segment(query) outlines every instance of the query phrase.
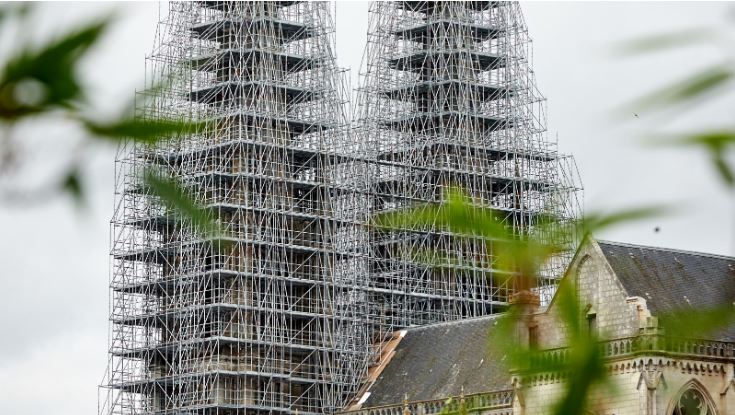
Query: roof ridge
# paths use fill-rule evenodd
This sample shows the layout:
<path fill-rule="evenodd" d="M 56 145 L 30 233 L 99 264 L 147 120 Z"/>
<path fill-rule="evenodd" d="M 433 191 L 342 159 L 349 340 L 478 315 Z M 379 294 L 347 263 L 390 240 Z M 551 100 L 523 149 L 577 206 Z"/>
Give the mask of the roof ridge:
<path fill-rule="evenodd" d="M 640 248 L 652 250 L 691 255 L 735 261 L 735 256 L 730 256 L 696 251 L 692 251 L 680 249 L 660 247 L 646 245 L 627 243 L 605 240 L 598 240 L 595 241 L 599 244 L 603 244 L 619 246 L 623 247 Z"/>
<path fill-rule="evenodd" d="M 434 323 L 412 326 L 406 328 L 401 330 L 418 331 L 438 327 L 452 325 L 456 325 L 486 320 L 493 320 L 497 318 L 506 314 L 505 312 L 498 313 L 476 317 L 464 318 L 453 320 Z"/>

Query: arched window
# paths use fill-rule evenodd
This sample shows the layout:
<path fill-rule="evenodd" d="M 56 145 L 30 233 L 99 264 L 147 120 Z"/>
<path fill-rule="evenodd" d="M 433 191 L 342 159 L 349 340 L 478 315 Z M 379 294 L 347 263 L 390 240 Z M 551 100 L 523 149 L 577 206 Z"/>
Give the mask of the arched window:
<path fill-rule="evenodd" d="M 681 394 L 674 407 L 672 415 L 715 415 L 715 411 L 711 407 L 708 401 L 699 390 L 690 387 Z"/>

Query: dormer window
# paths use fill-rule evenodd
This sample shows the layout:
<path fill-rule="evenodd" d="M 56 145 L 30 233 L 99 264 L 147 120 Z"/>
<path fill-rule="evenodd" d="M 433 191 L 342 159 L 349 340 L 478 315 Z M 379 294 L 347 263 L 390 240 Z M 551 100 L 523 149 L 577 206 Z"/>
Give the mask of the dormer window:
<path fill-rule="evenodd" d="M 596 313 L 588 313 L 587 316 L 587 322 L 588 332 L 590 336 L 597 336 L 598 334 L 597 317 Z"/>

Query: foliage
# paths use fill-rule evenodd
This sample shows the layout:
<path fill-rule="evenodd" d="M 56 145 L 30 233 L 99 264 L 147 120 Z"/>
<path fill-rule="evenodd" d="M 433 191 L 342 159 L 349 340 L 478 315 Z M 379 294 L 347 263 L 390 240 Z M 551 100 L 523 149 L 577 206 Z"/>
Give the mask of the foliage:
<path fill-rule="evenodd" d="M 13 139 L 12 126 L 24 120 L 60 116 L 76 123 L 88 136 L 89 140 L 117 144 L 131 142 L 139 145 L 154 146 L 164 140 L 176 139 L 201 130 L 201 126 L 185 120 L 148 118 L 127 110 L 111 121 L 99 121 L 89 109 L 87 91 L 78 74 L 80 64 L 103 37 L 114 19 L 104 18 L 84 25 L 37 46 L 27 44 L 0 64 L 0 144 L 7 152 Z M 531 287 L 543 263 L 563 250 L 574 249 L 568 242 L 582 240 L 586 235 L 620 223 L 649 217 L 664 212 L 660 207 L 637 208 L 608 215 L 590 214 L 574 224 L 561 223 L 552 218 L 542 220 L 535 235 L 516 235 L 499 221 L 500 214 L 488 208 L 474 205 L 469 197 L 454 189 L 441 203 L 377 217 L 375 225 L 392 229 L 409 229 L 430 224 L 449 229 L 465 237 L 491 240 L 501 269 L 511 270 L 523 288 Z M 582 414 L 587 405 L 586 399 L 592 387 L 608 385 L 596 338 L 581 326 L 582 309 L 568 283 L 561 283 L 555 300 L 564 324 L 570 328 L 569 346 L 571 358 L 564 362 L 543 363 L 538 350 L 518 346 L 511 331 L 520 315 L 512 308 L 503 322 L 507 335 L 500 336 L 513 365 L 526 375 L 553 370 L 568 373 L 567 392 L 555 405 L 554 414 L 565 415 Z M 735 78 L 735 68 L 726 61 L 640 99 L 634 106 L 643 110 L 657 111 L 681 104 L 688 104 L 729 87 Z M 735 148 L 735 125 L 731 128 L 685 134 L 673 139 L 655 140 L 656 145 L 703 148 L 708 152 L 720 178 L 731 188 L 735 188 L 735 168 L 727 162 L 727 153 Z M 208 233 L 220 233 L 209 214 L 190 199 L 179 182 L 148 171 L 141 179 L 165 205 Z M 695 312 L 683 310 L 662 317 L 672 335 L 684 335 L 715 330 L 733 319 L 731 307 Z M 632 42 L 624 49 L 624 53 L 639 53 L 680 46 L 684 42 L 707 41 L 712 37 L 705 30 L 662 35 Z M 81 161 L 77 161 L 65 174 L 56 187 L 79 203 L 87 196 L 79 173 Z M 13 21 L 27 28 L 33 6 L 8 4 L 0 6 L 0 30 Z M 467 408 L 461 404 L 458 412 L 466 414 Z"/>
<path fill-rule="evenodd" d="M 430 225 L 437 229 L 450 231 L 459 237 L 484 239 L 492 242 L 493 256 L 497 257 L 499 269 L 512 271 L 520 281 L 519 287 L 531 287 L 542 266 L 553 256 L 565 251 L 574 250 L 573 241 L 579 241 L 587 234 L 605 229 L 619 223 L 643 219 L 668 212 L 662 206 L 650 206 L 619 211 L 608 215 L 599 213 L 591 214 L 578 221 L 561 221 L 550 216 L 543 217 L 536 226 L 533 235 L 518 234 L 502 222 L 503 213 L 484 206 L 475 205 L 470 197 L 463 193 L 461 189 L 450 189 L 441 203 L 418 206 L 412 209 L 397 211 L 379 215 L 374 220 L 374 226 L 389 229 L 418 229 Z"/>
<path fill-rule="evenodd" d="M 90 22 L 47 41 L 38 46 L 26 44 L 0 65 L 0 148 L 4 153 L 13 152 L 13 141 L 22 138 L 13 136 L 12 126 L 26 119 L 41 123 L 56 116 L 73 122 L 85 132 L 87 142 L 105 142 L 117 145 L 132 143 L 137 145 L 152 146 L 168 140 L 176 140 L 201 130 L 200 124 L 186 120 L 146 116 L 145 112 L 134 108 L 126 109 L 111 120 L 97 120 L 88 100 L 89 91 L 80 78 L 79 68 L 91 51 L 100 41 L 114 21 L 109 17 Z M 165 180 L 147 172 L 141 179 L 166 205 L 190 220 L 201 229 L 215 233 L 214 223 L 187 195 L 178 182 L 170 179 Z M 82 160 L 74 160 L 56 187 L 78 203 L 82 203 L 86 196 L 81 173 Z M 6 30 L 12 23 L 24 28 L 32 26 L 31 15 L 34 7 L 27 4 L 19 5 L 11 3 L 0 7 L 0 31 Z M 48 190 L 44 187 L 40 193 L 49 194 Z M 4 158 L 8 161 L 16 156 L 12 155 Z M 0 160 L 0 176 L 4 170 Z"/>
<path fill-rule="evenodd" d="M 169 210 L 172 219 L 176 219 L 180 222 L 187 221 L 193 225 L 193 228 L 200 231 L 209 238 L 214 238 L 217 246 L 228 243 L 220 239 L 224 234 L 211 213 L 196 204 L 186 193 L 183 187 L 180 183 L 170 178 L 163 176 L 152 170 L 147 170 L 143 176 L 143 183 L 148 186 L 152 194 L 158 197 L 161 201 Z"/>
<path fill-rule="evenodd" d="M 514 270 L 515 277 L 531 282 L 543 263 L 562 249 L 576 250 L 576 246 L 565 245 L 564 241 L 583 241 L 586 236 L 616 224 L 658 215 L 668 210 L 661 207 L 636 208 L 607 215 L 587 214 L 574 226 L 555 222 L 554 218 L 548 218 L 540 224 L 535 234 L 520 237 L 512 233 L 497 220 L 498 215 L 490 209 L 473 206 L 471 199 L 454 190 L 442 203 L 377 217 L 376 225 L 397 228 L 424 227 L 431 224 L 465 235 L 472 235 L 490 240 L 501 249 L 493 248 L 503 269 Z M 560 315 L 559 323 L 567 328 L 569 358 L 563 361 L 544 359 L 541 351 L 520 345 L 515 331 L 518 323 L 523 317 L 518 308 L 511 307 L 502 320 L 500 331 L 493 339 L 509 356 L 510 364 L 523 378 L 534 374 L 551 372 L 566 373 L 566 391 L 552 407 L 555 415 L 574 415 L 587 413 L 589 392 L 594 388 L 601 387 L 614 394 L 613 386 L 608 380 L 599 345 L 599 337 L 582 326 L 583 310 L 569 279 L 563 279 L 559 286 L 553 303 Z M 735 79 L 735 67 L 729 59 L 647 95 L 632 104 L 635 111 L 661 111 L 684 105 L 692 106 L 699 100 L 730 90 Z M 653 145 L 700 148 L 708 152 L 716 172 L 725 185 L 731 189 L 735 188 L 735 167 L 727 163 L 727 157 L 735 148 L 735 124 L 732 128 L 694 132 L 650 141 Z M 702 337 L 735 323 L 735 312 L 731 303 L 698 310 L 687 308 L 658 315 L 667 335 L 676 338 L 693 338 Z M 625 54 L 649 53 L 655 51 L 712 41 L 717 34 L 707 29 L 691 29 L 627 42 L 618 51 Z M 444 413 L 458 413 L 457 406 L 448 401 Z M 528 282 L 519 286 L 528 288 Z"/>
<path fill-rule="evenodd" d="M 628 106 L 637 112 L 647 111 L 656 112 L 673 109 L 684 111 L 688 108 L 696 107 L 697 102 L 732 90 L 735 82 L 735 64 L 732 59 L 725 58 L 720 62 L 678 81 L 666 86 L 643 97 Z M 722 181 L 731 190 L 735 189 L 735 166 L 727 161 L 729 155 L 735 154 L 735 124 L 728 127 L 714 130 L 696 131 L 662 139 L 650 140 L 650 143 L 659 146 L 665 146 L 702 149 L 709 154 L 712 165 Z M 637 39 L 626 42 L 619 47 L 618 51 L 626 55 L 647 54 L 658 51 L 692 45 L 704 45 L 726 40 L 720 38 L 719 33 L 706 28 L 694 28 L 685 30 Z"/>
<path fill-rule="evenodd" d="M 589 235 L 619 224 L 661 215 L 668 210 L 661 207 L 648 207 L 631 209 L 610 214 L 589 214 L 575 223 L 563 223 L 547 217 L 535 232 L 524 236 L 516 234 L 500 221 L 501 213 L 489 208 L 475 205 L 470 197 L 455 189 L 450 191 L 442 202 L 376 216 L 375 226 L 390 229 L 417 229 L 431 224 L 439 229 L 450 231 L 460 237 L 479 238 L 492 241 L 493 255 L 497 256 L 502 270 L 511 270 L 515 278 L 525 281 L 514 286 L 524 289 L 530 288 L 545 262 L 565 249 L 574 251 L 578 248 L 572 241 L 583 241 Z M 536 374 L 553 372 L 566 374 L 566 393 L 553 406 L 553 413 L 557 415 L 583 414 L 589 409 L 587 399 L 593 388 L 604 388 L 609 393 L 616 393 L 609 379 L 599 345 L 600 337 L 583 325 L 584 310 L 569 279 L 564 279 L 560 282 L 553 304 L 559 312 L 559 324 L 567 328 L 568 359 L 561 361 L 544 359 L 542 350 L 519 344 L 516 328 L 523 316 L 517 308 L 511 307 L 502 319 L 493 339 L 494 344 L 502 348 L 509 361 L 510 366 L 523 380 Z M 733 307 L 726 305 L 703 310 L 681 310 L 661 316 L 669 336 L 690 336 L 705 335 L 735 322 Z M 445 406 L 447 414 L 465 410 L 464 406 L 457 408 L 456 403 Z"/>
<path fill-rule="evenodd" d="M 499 269 L 511 271 L 518 280 L 515 286 L 527 290 L 531 288 L 544 263 L 564 250 L 575 250 L 574 241 L 582 240 L 589 234 L 625 222 L 647 218 L 661 213 L 663 209 L 659 207 L 651 207 L 632 209 L 609 215 L 593 214 L 575 223 L 565 223 L 550 217 L 545 218 L 534 233 L 527 235 L 518 235 L 500 221 L 502 214 L 490 208 L 473 204 L 471 198 L 457 189 L 452 189 L 441 203 L 380 215 L 375 218 L 375 226 L 393 229 L 419 228 L 431 223 L 439 229 L 450 230 L 459 237 L 481 238 L 492 242 L 492 254 L 498 258 Z M 508 311 L 495 338 L 509 358 L 511 366 L 525 377 L 541 372 L 562 371 L 570 374 L 568 380 L 568 392 L 556 405 L 555 414 L 563 415 L 582 414 L 586 406 L 586 397 L 593 386 L 605 384 L 605 371 L 595 336 L 591 336 L 579 323 L 582 312 L 572 288 L 567 284 L 561 283 L 554 301 L 561 311 L 561 323 L 569 327 L 569 345 L 571 358 L 565 362 L 545 362 L 539 356 L 540 351 L 526 347 L 520 347 L 514 329 L 521 316 L 514 307 Z M 536 362 L 532 367 L 528 362 Z"/>
<path fill-rule="evenodd" d="M 519 236 L 512 233 L 497 220 L 498 215 L 490 209 L 473 206 L 471 199 L 454 190 L 443 203 L 379 217 L 376 222 L 377 226 L 400 227 L 421 227 L 432 224 L 463 234 L 492 240 L 501 249 L 493 248 L 503 269 L 513 270 L 516 277 L 528 281 L 515 286 L 528 287 L 540 270 L 539 266 L 562 249 L 576 250 L 575 246 L 564 245 L 564 241 L 583 241 L 586 236 L 617 224 L 659 215 L 669 210 L 662 207 L 637 208 L 606 215 L 589 213 L 574 226 L 548 218 L 540 223 L 536 233 L 526 236 Z M 553 303 L 560 312 L 560 324 L 568 328 L 568 359 L 561 361 L 544 359 L 540 350 L 520 345 L 515 330 L 522 316 L 517 308 L 511 307 L 502 321 L 499 334 L 494 338 L 509 358 L 511 367 L 523 378 L 540 373 L 556 372 L 566 374 L 566 391 L 552 407 L 555 415 L 573 415 L 587 413 L 589 392 L 596 387 L 607 388 L 608 393 L 615 392 L 607 376 L 599 346 L 599 337 L 581 326 L 583 312 L 569 280 L 561 280 Z M 726 61 L 648 95 L 633 104 L 636 111 L 661 111 L 682 104 L 692 105 L 697 100 L 728 90 L 735 78 L 735 68 Z M 735 323 L 735 312 L 730 304 L 696 310 L 688 308 L 658 315 L 668 337 L 693 338 L 702 337 Z M 735 188 L 735 170 L 727 161 L 728 152 L 735 150 L 735 125 L 732 129 L 694 132 L 650 141 L 655 145 L 702 148 L 710 154 L 712 163 L 720 178 L 730 189 Z M 711 39 L 711 33 L 702 29 L 657 36 L 628 43 L 622 50 L 626 53 L 648 52 Z M 457 413 L 455 406 L 447 405 L 445 413 Z"/>

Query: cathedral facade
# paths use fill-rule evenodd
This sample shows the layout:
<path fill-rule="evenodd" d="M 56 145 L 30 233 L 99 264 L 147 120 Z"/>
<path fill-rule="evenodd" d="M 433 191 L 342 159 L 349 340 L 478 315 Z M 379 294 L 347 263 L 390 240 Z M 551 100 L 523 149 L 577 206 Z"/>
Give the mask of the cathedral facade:
<path fill-rule="evenodd" d="M 583 327 L 597 335 L 610 387 L 594 388 L 588 397 L 588 414 L 601 415 L 722 415 L 735 413 L 734 366 L 735 327 L 728 327 L 707 335 L 679 336 L 667 334 L 665 316 L 688 309 L 695 310 L 732 305 L 735 298 L 735 258 L 666 249 L 590 240 L 578 251 L 565 276 L 573 286 L 581 307 Z M 345 412 L 357 415 L 428 414 L 455 411 L 491 415 L 520 415 L 551 414 L 554 402 L 565 392 L 567 373 L 548 371 L 522 377 L 508 362 L 508 357 L 497 340 L 501 316 L 492 316 L 407 329 L 395 333 L 393 346 L 386 356 L 387 364 L 372 370 L 370 382 L 361 395 Z M 571 357 L 567 342 L 568 330 L 559 317 L 560 309 L 556 297 L 547 307 L 540 307 L 532 301 L 522 305 L 528 316 L 519 320 L 517 332 L 519 345 L 533 345 L 550 361 L 563 362 Z"/>

